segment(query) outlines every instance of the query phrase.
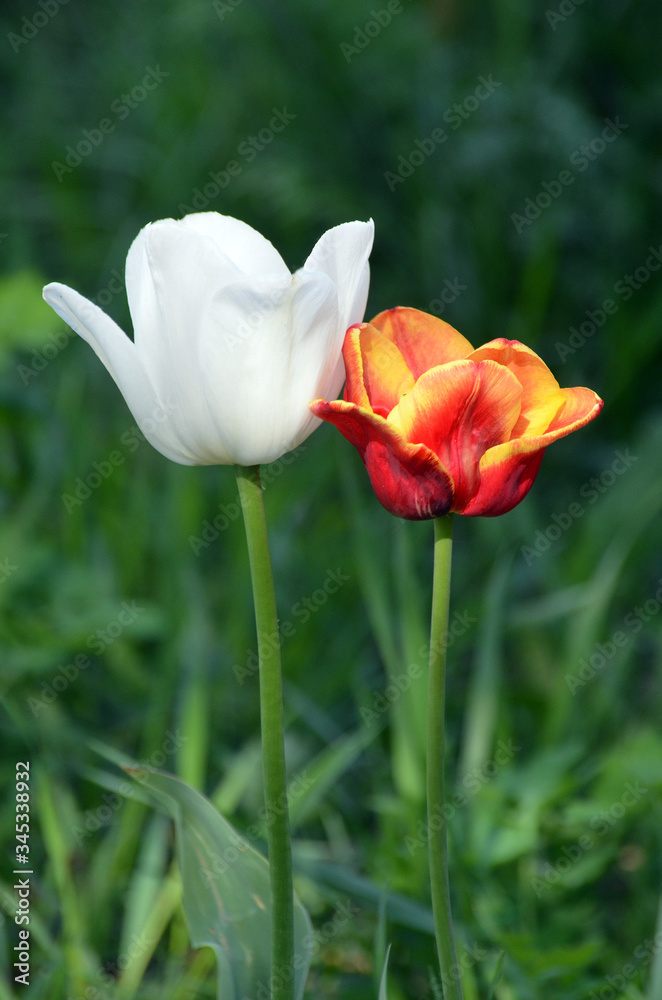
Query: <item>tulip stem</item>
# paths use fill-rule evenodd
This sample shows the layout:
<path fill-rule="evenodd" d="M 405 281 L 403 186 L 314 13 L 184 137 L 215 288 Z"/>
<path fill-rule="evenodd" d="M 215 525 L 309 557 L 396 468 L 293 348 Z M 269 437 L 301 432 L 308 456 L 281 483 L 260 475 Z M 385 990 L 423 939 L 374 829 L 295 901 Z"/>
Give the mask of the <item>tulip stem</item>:
<path fill-rule="evenodd" d="M 294 948 L 292 866 L 285 763 L 283 702 L 280 649 L 279 644 L 261 641 L 278 633 L 278 620 L 259 466 L 245 467 L 236 466 L 235 470 L 247 537 L 254 603 L 259 656 L 260 702 L 263 768 L 272 903 L 271 978 L 271 1000 L 293 1000 L 293 977 L 282 973 L 293 968 Z"/>
<path fill-rule="evenodd" d="M 451 568 L 453 514 L 435 519 L 434 568 L 429 665 L 427 753 L 427 793 L 429 857 L 434 923 L 444 1000 L 462 1000 L 462 989 L 454 939 L 449 887 L 445 798 L 445 678 Z"/>

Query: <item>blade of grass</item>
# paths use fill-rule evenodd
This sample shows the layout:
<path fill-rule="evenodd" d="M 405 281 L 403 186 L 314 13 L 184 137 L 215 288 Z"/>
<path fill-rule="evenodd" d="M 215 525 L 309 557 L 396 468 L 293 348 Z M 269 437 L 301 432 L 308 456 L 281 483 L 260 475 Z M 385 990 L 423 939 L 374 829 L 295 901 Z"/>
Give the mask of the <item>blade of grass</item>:
<path fill-rule="evenodd" d="M 490 757 L 495 735 L 501 678 L 503 637 L 506 618 L 505 613 L 508 581 L 513 561 L 512 555 L 495 560 L 486 591 L 477 646 L 476 661 L 467 697 L 463 741 L 460 755 L 459 774 L 468 774 L 476 767 L 480 767 Z"/>

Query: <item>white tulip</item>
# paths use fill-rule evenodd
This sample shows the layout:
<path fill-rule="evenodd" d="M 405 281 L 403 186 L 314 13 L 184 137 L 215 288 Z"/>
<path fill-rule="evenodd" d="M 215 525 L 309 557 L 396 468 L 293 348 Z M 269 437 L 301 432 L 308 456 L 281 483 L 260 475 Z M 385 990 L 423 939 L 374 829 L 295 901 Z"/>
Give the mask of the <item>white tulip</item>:
<path fill-rule="evenodd" d="M 312 399 L 336 399 L 345 377 L 341 350 L 346 329 L 363 319 L 369 284 L 369 259 L 374 233 L 373 223 L 351 222 L 332 228 L 321 237 L 303 267 L 292 275 L 271 243 L 248 225 L 236 219 L 209 212 L 155 222 L 142 229 L 129 250 L 126 265 L 126 288 L 136 341 L 132 341 L 100 308 L 64 284 L 52 283 L 43 288 L 44 299 L 72 329 L 91 345 L 118 385 L 139 427 L 154 447 L 171 460 L 187 465 L 236 464 L 247 466 L 272 462 L 300 444 L 320 423 L 307 406 Z"/>

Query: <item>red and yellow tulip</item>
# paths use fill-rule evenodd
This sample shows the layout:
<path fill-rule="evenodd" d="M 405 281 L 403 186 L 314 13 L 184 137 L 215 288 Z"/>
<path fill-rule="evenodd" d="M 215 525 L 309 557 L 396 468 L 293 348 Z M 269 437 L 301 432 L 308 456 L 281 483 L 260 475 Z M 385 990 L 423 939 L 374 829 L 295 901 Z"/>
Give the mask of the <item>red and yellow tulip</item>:
<path fill-rule="evenodd" d="M 317 400 L 310 404 L 315 415 L 334 424 L 358 450 L 366 466 L 375 494 L 386 509 L 397 516 L 420 521 L 453 512 L 469 516 L 494 516 L 508 512 L 526 496 L 538 472 L 544 451 L 550 443 L 584 426 L 600 412 L 604 402 L 590 389 L 581 387 L 561 389 L 549 369 L 535 353 L 520 342 L 498 338 L 474 350 L 470 342 L 443 320 L 414 309 L 400 307 L 380 313 L 372 322 L 355 325 L 347 331 L 343 348 L 347 380 L 343 400 Z"/>

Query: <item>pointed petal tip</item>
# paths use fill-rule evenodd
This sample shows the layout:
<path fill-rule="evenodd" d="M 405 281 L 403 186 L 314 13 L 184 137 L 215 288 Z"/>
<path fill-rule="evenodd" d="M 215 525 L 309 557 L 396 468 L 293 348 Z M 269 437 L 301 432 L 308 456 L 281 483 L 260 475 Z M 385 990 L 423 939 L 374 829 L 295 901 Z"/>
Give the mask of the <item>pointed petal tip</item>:
<path fill-rule="evenodd" d="M 314 415 L 320 419 L 326 419 L 328 415 L 333 412 L 333 403 L 322 398 L 320 398 L 312 401 L 308 404 L 309 408 Z"/>

